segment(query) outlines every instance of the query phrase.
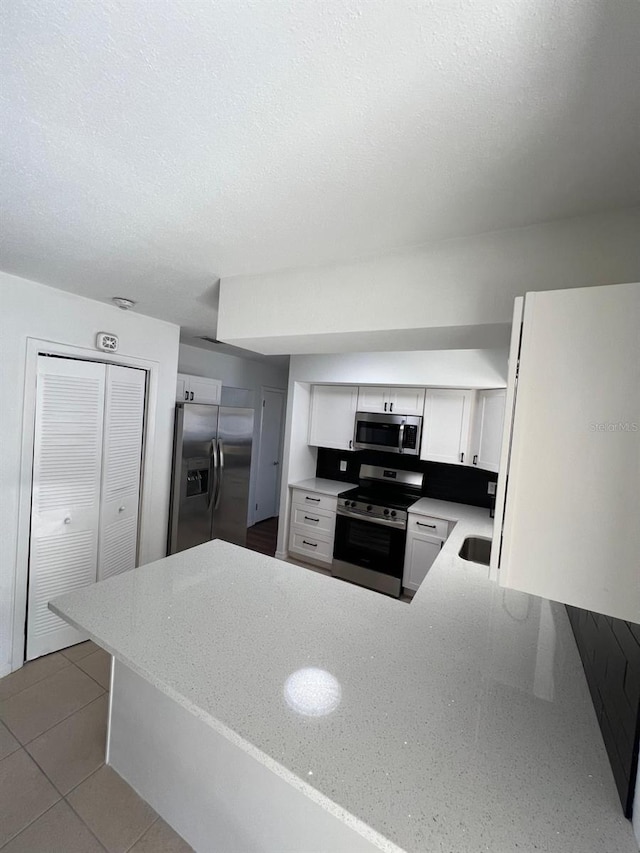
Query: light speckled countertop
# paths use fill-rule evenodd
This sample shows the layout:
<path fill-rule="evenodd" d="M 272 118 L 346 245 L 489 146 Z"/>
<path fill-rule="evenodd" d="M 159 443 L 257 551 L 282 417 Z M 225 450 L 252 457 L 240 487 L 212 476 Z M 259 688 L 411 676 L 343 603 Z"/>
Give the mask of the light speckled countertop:
<path fill-rule="evenodd" d="M 350 483 L 321 478 L 311 478 L 306 480 L 290 484 L 288 487 L 321 493 L 330 496 L 337 496 L 341 493 L 349 490 L 357 486 L 357 483 Z"/>
<path fill-rule="evenodd" d="M 488 580 L 486 567 L 463 561 L 457 554 L 465 535 L 492 535 L 488 511 L 424 498 L 412 509 L 458 521 L 411 605 L 217 540 L 57 599 L 53 609 L 121 660 L 339 817 L 348 821 L 383 849 L 445 853 L 545 851 L 549 853 L 637 853 L 630 823 L 624 819 L 564 606 L 501 588 Z M 325 717 L 304 717 L 292 711 L 283 697 L 284 684 L 293 671 L 315 666 L 329 671 L 341 683 L 341 703 Z"/>

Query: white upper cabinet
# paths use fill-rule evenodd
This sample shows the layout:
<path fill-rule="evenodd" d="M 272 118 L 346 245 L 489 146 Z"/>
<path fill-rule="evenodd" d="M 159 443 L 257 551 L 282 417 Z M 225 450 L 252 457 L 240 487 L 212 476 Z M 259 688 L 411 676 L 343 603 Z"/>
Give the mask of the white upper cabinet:
<path fill-rule="evenodd" d="M 471 417 L 474 395 L 473 390 L 441 389 L 427 389 L 426 394 L 420 459 L 451 464 L 470 464 L 469 452 Z"/>
<path fill-rule="evenodd" d="M 525 296 L 522 322 L 514 322 L 508 396 L 514 397 L 513 418 L 507 418 L 502 456 L 504 473 L 499 479 L 494 536 L 500 585 L 621 619 L 640 623 L 640 325 L 640 283 L 531 293 Z M 519 362 L 512 354 L 519 343 Z"/>
<path fill-rule="evenodd" d="M 189 381 L 190 377 L 187 375 L 178 373 L 176 385 L 176 402 L 186 402 L 189 398 Z"/>
<path fill-rule="evenodd" d="M 311 397 L 308 445 L 344 450 L 353 450 L 353 444 L 354 424 L 358 401 L 358 387 L 354 386 L 322 385 L 316 385 L 312 387 Z"/>
<path fill-rule="evenodd" d="M 222 382 L 219 380 L 203 377 L 178 373 L 177 377 L 176 396 L 176 402 L 191 402 L 207 404 L 220 404 Z"/>
<path fill-rule="evenodd" d="M 424 408 L 425 388 L 374 386 L 360 386 L 358 396 L 358 411 L 377 413 L 388 413 L 422 416 Z"/>
<path fill-rule="evenodd" d="M 498 472 L 499 468 L 504 422 L 506 388 L 477 391 L 473 420 L 473 427 L 472 444 L 470 453 L 472 465 L 481 469 Z"/>
<path fill-rule="evenodd" d="M 360 386 L 358 390 L 358 411 L 370 412 L 375 413 L 388 411 L 389 403 L 389 388 L 381 386 Z"/>
<path fill-rule="evenodd" d="M 389 388 L 390 398 L 390 411 L 394 414 L 402 414 L 423 416 L 425 400 L 425 388 L 397 387 Z"/>

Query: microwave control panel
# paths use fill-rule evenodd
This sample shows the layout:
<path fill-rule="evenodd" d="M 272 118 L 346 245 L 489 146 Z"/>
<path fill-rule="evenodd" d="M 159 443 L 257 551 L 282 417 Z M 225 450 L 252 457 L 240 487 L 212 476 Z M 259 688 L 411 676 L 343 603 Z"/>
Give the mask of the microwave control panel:
<path fill-rule="evenodd" d="M 417 426 L 413 425 L 406 425 L 404 430 L 403 447 L 405 449 L 415 450 L 417 443 Z"/>

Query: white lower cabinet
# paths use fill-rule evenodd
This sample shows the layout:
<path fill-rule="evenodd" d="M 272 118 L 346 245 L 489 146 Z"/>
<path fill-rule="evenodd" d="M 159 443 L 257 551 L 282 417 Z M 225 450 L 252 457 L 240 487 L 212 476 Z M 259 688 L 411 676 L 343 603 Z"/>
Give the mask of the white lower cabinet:
<path fill-rule="evenodd" d="M 333 557 L 337 501 L 337 497 L 293 488 L 288 549 L 289 553 L 306 561 L 315 562 L 325 565 L 330 565 Z"/>
<path fill-rule="evenodd" d="M 408 520 L 403 579 L 403 587 L 416 592 L 439 554 L 447 537 L 449 529 L 449 522 L 445 520 L 417 514 L 409 513 Z"/>

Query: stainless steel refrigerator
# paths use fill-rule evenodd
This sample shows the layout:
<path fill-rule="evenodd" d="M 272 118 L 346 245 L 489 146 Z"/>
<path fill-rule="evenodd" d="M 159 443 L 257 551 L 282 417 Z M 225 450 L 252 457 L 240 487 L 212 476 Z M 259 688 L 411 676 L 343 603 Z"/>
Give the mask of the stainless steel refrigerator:
<path fill-rule="evenodd" d="M 246 545 L 250 467 L 253 433 L 254 409 L 189 403 L 177 403 L 176 412 L 168 553 L 175 553 L 217 538 L 241 545 Z"/>

